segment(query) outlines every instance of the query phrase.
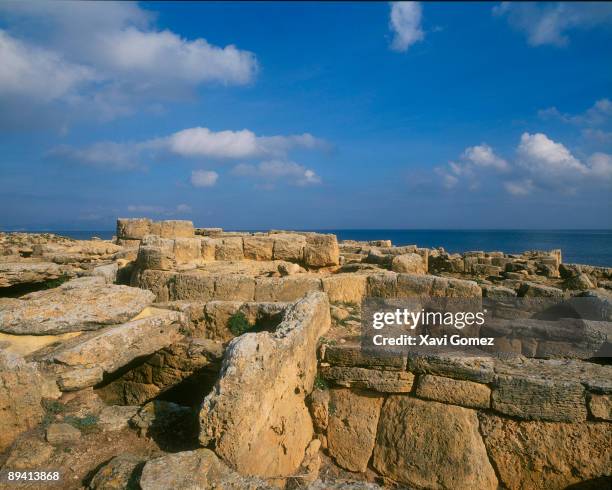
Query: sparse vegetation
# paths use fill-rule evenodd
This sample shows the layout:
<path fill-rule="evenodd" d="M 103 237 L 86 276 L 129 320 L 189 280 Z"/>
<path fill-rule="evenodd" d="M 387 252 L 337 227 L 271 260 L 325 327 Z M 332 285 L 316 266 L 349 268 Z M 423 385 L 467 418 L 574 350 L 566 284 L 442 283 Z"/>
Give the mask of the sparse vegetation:
<path fill-rule="evenodd" d="M 229 329 L 235 336 L 239 336 L 245 333 L 253 328 L 248 321 L 246 317 L 242 312 L 238 311 L 230 317 L 229 322 L 228 320 Z"/>
<path fill-rule="evenodd" d="M 95 415 L 89 414 L 84 417 L 78 417 L 70 415 L 63 418 L 65 422 L 80 430 L 81 432 L 85 433 L 89 433 L 94 432 L 98 430 L 97 425 L 100 419 Z"/>
<path fill-rule="evenodd" d="M 326 380 L 319 374 L 317 374 L 315 378 L 314 385 L 314 387 L 321 390 L 325 390 L 329 389 L 329 386 Z"/>

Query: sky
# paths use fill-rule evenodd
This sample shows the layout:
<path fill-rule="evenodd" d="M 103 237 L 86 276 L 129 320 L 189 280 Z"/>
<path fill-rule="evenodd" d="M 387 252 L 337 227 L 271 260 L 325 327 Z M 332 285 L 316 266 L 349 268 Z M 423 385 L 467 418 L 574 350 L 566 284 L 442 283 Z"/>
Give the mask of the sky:
<path fill-rule="evenodd" d="M 0 3 L 0 229 L 112 230 L 117 216 L 193 220 L 196 225 L 234 229 L 354 229 L 358 228 L 483 229 L 612 229 L 612 3 L 443 3 L 411 2 L 225 3 L 35 2 L 6 0 Z"/>

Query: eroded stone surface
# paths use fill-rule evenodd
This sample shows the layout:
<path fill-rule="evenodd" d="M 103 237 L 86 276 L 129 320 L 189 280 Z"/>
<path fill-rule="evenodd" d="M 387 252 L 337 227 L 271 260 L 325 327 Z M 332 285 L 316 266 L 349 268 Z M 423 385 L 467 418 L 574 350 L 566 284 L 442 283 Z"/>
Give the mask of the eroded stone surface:
<path fill-rule="evenodd" d="M 473 408 L 488 408 L 490 404 L 491 391 L 489 387 L 483 384 L 473 382 L 464 380 L 457 380 L 449 378 L 431 375 L 424 375 L 419 377 L 416 389 L 416 395 L 421 398 Z"/>
<path fill-rule="evenodd" d="M 382 474 L 409 486 L 418 488 L 459 489 L 497 489 L 497 478 L 487 456 L 486 450 L 478 429 L 478 419 L 475 411 L 460 407 L 428 401 L 424 401 L 404 395 L 391 395 L 387 400 L 382 409 L 373 457 L 373 466 Z"/>
<path fill-rule="evenodd" d="M 289 475 L 296 471 L 303 459 L 305 450 L 312 438 L 312 422 L 304 400 L 306 395 L 312 391 L 316 370 L 316 345 L 318 339 L 330 326 L 329 306 L 326 296 L 321 293 L 314 293 L 299 301 L 287 311 L 284 321 L 275 332 L 248 333 L 233 340 L 227 348 L 220 377 L 213 391 L 204 401 L 200 414 L 201 431 L 200 440 L 203 446 L 213 442 L 218 455 L 243 474 L 271 477 Z M 235 396 L 240 391 L 241 397 Z"/>

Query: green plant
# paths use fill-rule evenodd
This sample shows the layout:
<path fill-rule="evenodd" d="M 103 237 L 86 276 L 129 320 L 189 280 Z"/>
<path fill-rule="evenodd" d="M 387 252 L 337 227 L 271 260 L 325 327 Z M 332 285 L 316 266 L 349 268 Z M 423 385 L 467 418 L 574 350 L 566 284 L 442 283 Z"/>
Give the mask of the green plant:
<path fill-rule="evenodd" d="M 59 287 L 70 279 L 70 276 L 69 276 L 65 274 L 58 278 L 45 281 L 43 284 L 42 289 L 51 289 Z"/>
<path fill-rule="evenodd" d="M 64 422 L 65 422 L 80 430 L 81 432 L 88 433 L 97 431 L 97 425 L 100 419 L 95 415 L 89 414 L 84 417 L 78 417 L 70 415 L 64 417 Z"/>
<path fill-rule="evenodd" d="M 314 387 L 321 390 L 325 390 L 329 388 L 327 381 L 319 374 L 317 374 L 314 381 Z"/>
<path fill-rule="evenodd" d="M 330 415 L 334 415 L 336 412 L 336 406 L 334 402 L 332 401 L 330 401 L 328 405 L 328 414 Z"/>
<path fill-rule="evenodd" d="M 235 336 L 239 336 L 252 329 L 252 327 L 249 323 L 246 317 L 242 312 L 238 311 L 230 317 L 228 323 L 229 329 Z"/>

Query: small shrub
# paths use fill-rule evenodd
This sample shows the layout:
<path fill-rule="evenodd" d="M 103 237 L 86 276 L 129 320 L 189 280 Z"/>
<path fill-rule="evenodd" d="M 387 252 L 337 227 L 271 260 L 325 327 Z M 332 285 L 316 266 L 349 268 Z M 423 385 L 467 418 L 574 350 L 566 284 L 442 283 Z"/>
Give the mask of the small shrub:
<path fill-rule="evenodd" d="M 314 387 L 321 390 L 325 390 L 329 388 L 329 387 L 326 380 L 318 374 L 317 374 L 314 381 Z"/>
<path fill-rule="evenodd" d="M 90 414 L 82 418 L 74 416 L 69 415 L 64 418 L 64 422 L 65 422 L 80 430 L 81 432 L 85 433 L 89 433 L 94 432 L 98 430 L 97 425 L 99 421 L 98 416 Z"/>
<path fill-rule="evenodd" d="M 252 327 L 249 323 L 246 317 L 242 312 L 238 311 L 228 319 L 229 330 L 236 336 L 239 336 L 252 329 Z"/>

